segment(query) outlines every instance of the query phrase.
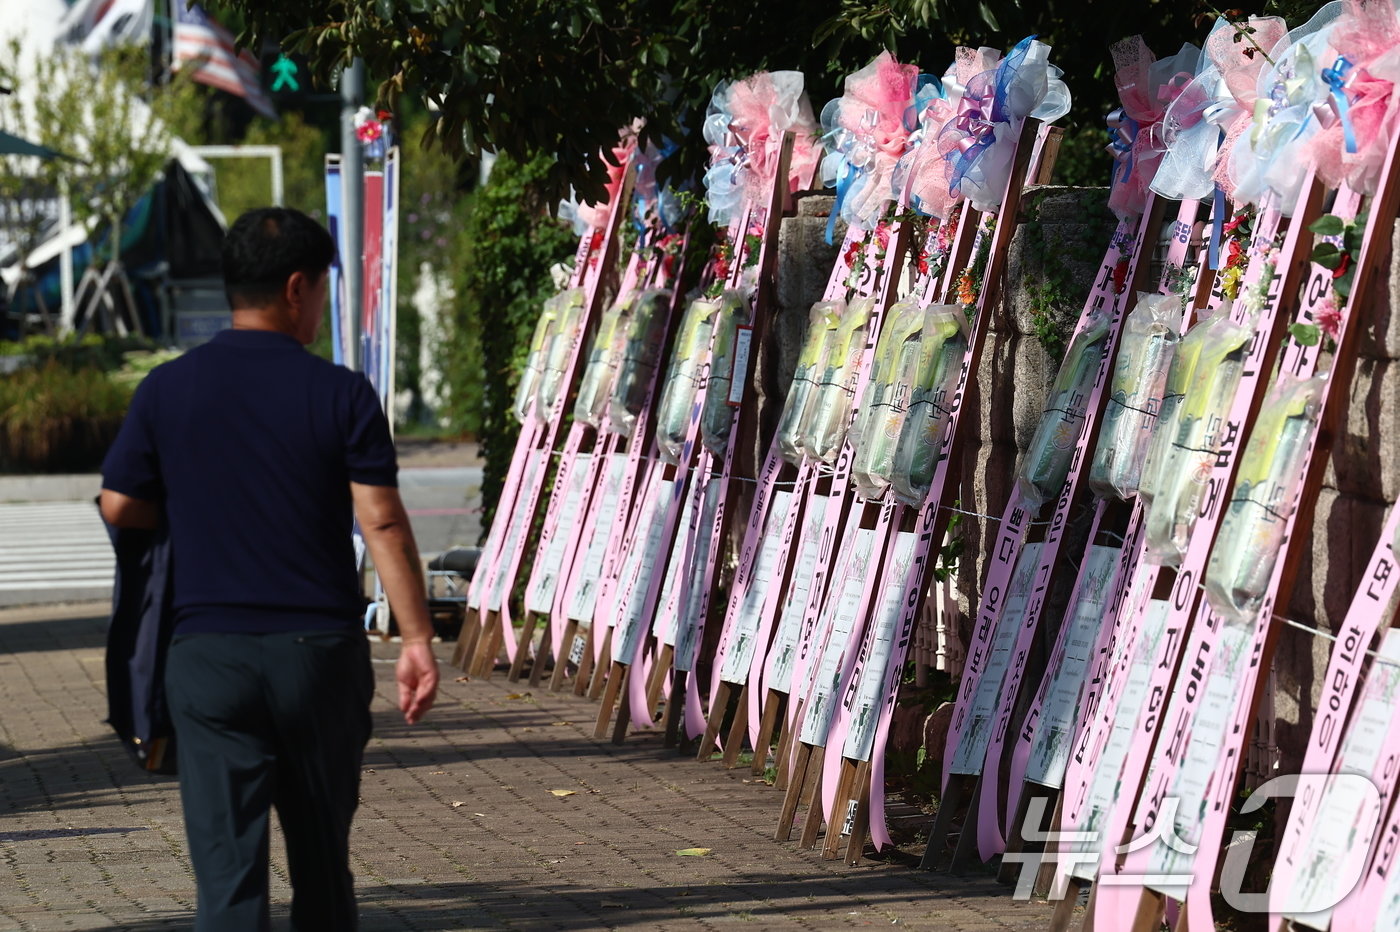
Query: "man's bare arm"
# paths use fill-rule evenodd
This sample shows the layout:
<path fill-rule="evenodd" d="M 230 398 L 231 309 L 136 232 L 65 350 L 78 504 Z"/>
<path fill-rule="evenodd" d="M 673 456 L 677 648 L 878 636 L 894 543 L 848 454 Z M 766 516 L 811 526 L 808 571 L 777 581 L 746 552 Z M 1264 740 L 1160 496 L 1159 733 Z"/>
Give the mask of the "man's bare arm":
<path fill-rule="evenodd" d="M 152 530 L 158 527 L 162 512 L 162 505 L 158 502 L 135 498 L 113 490 L 104 488 L 100 494 L 100 511 L 103 518 L 112 526 L 127 529 L 145 529 Z"/>
<path fill-rule="evenodd" d="M 368 485 L 351 482 L 351 491 L 356 516 L 401 635 L 402 647 L 397 669 L 400 708 L 410 724 L 418 721 L 434 702 L 438 678 L 436 661 L 431 648 L 433 631 L 428 611 L 422 570 L 409 519 L 397 489 L 393 487 Z"/>

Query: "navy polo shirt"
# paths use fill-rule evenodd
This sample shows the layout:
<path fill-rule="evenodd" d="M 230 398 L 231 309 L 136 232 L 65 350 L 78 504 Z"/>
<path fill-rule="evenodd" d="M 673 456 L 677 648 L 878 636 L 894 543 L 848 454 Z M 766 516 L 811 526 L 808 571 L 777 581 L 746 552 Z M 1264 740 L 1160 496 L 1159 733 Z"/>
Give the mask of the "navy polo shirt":
<path fill-rule="evenodd" d="M 102 469 L 104 487 L 139 499 L 162 502 L 172 535 L 176 633 L 256 633 L 360 627 L 362 609 L 352 543 L 352 502 L 349 483 L 397 486 L 397 461 L 388 425 L 372 387 L 363 376 L 313 355 L 290 336 L 270 331 L 224 330 L 207 343 L 153 370 L 142 382 Z"/>

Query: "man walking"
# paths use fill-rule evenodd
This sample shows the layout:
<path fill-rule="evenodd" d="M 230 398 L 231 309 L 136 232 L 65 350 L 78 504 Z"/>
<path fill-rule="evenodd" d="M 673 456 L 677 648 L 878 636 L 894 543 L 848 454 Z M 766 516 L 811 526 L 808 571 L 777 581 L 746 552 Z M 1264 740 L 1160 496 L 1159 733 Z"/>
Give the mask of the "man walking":
<path fill-rule="evenodd" d="M 269 809 L 275 805 L 284 830 L 293 891 L 292 922 L 296 929 L 351 930 L 357 917 L 347 852 L 374 689 L 351 537 L 353 508 L 403 637 L 396 673 L 404 721 L 415 724 L 434 701 L 438 678 L 418 554 L 397 487 L 397 462 L 386 420 L 366 379 L 306 352 L 323 316 L 334 243 L 324 228 L 297 210 L 271 208 L 245 213 L 228 231 L 221 258 L 234 326 L 146 376 L 103 466 L 102 516 L 117 527 L 170 528 L 175 629 L 167 660 L 166 689 L 176 734 L 182 803 L 198 891 L 198 931 L 268 929 Z"/>

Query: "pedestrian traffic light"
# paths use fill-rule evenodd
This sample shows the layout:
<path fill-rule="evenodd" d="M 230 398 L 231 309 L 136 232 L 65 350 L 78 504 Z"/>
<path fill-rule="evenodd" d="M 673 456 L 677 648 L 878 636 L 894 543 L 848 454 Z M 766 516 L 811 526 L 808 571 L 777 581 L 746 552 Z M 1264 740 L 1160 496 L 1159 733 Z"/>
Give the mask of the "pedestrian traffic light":
<path fill-rule="evenodd" d="M 271 66 L 272 81 L 269 88 L 271 93 L 297 93 L 302 90 L 300 76 L 300 70 L 298 64 L 284 53 L 279 53 L 278 57 Z"/>

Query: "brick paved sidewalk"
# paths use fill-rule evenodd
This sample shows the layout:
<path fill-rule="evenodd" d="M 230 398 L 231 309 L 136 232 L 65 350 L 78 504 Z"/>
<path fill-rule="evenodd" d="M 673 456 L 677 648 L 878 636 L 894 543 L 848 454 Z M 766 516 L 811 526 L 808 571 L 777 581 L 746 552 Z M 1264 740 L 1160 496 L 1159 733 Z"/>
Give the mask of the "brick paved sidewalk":
<path fill-rule="evenodd" d="M 741 772 L 679 758 L 654 735 L 634 735 L 621 747 L 591 739 L 595 704 L 504 680 L 457 683 L 448 667 L 437 707 L 422 726 L 406 728 L 391 706 L 393 646 L 375 645 L 380 686 L 352 847 L 364 930 L 743 928 L 827 929 L 889 925 L 934 930 L 1044 929 L 1049 907 L 1012 901 L 1009 890 L 982 876 L 953 878 L 921 872 L 905 864 L 867 860 L 855 868 L 822 860 L 820 853 L 772 841 L 780 795 Z M 194 893 L 174 783 L 137 772 L 100 718 L 104 715 L 102 606 L 0 611 L 0 929 L 186 929 L 192 924 Z M 274 928 L 286 928 L 289 892 L 280 837 L 273 840 Z M 712 849 L 706 857 L 681 857 L 675 852 L 692 846 Z"/>

